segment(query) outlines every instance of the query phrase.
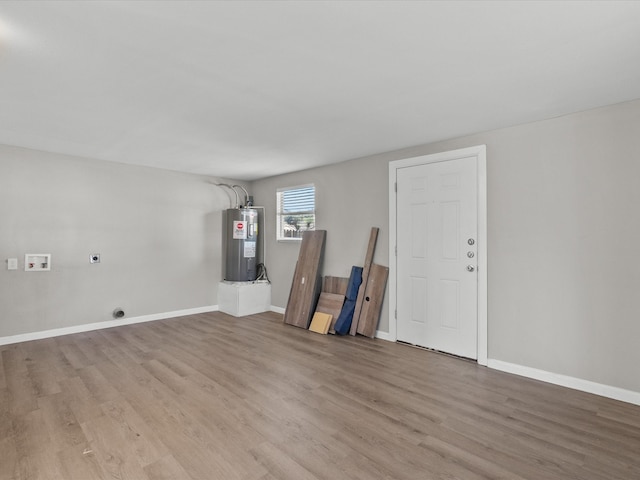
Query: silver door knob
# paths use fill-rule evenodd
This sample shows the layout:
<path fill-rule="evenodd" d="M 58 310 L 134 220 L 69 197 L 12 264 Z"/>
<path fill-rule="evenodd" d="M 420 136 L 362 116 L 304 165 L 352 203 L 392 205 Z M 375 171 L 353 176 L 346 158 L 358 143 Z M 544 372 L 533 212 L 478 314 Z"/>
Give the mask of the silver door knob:
<path fill-rule="evenodd" d="M 475 267 L 472 265 L 468 265 L 466 268 L 468 272 L 472 272 L 475 271 Z"/>

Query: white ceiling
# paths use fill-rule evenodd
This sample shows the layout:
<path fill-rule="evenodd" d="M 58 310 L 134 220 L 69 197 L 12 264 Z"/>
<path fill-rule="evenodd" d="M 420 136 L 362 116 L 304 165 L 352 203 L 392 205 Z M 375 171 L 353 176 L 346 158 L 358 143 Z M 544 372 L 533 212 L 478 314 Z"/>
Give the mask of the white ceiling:
<path fill-rule="evenodd" d="M 0 143 L 107 160 L 244 180 L 250 180 L 444 139 L 640 98 L 640 2 L 536 2 L 266 1 L 250 2 L 90 1 L 0 1 Z"/>

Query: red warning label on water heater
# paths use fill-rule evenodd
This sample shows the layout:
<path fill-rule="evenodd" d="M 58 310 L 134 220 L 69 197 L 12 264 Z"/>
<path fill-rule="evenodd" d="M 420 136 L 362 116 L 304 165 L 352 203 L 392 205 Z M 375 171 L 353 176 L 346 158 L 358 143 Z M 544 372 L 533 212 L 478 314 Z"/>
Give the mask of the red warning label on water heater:
<path fill-rule="evenodd" d="M 247 235 L 245 227 L 245 222 L 241 221 L 234 221 L 233 224 L 233 239 L 246 239 Z"/>

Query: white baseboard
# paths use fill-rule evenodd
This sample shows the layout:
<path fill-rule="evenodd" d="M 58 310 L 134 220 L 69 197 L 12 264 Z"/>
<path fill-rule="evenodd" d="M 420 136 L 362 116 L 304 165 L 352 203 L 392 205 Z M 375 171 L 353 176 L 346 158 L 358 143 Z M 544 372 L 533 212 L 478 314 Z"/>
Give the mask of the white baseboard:
<path fill-rule="evenodd" d="M 489 359 L 487 366 L 490 368 L 526 377 L 569 388 L 637 405 L 640 405 L 640 392 L 631 391 L 616 387 L 568 376 L 497 360 Z"/>
<path fill-rule="evenodd" d="M 284 314 L 285 312 L 285 308 L 274 306 L 273 305 L 270 307 L 270 311 L 281 314 Z"/>
<path fill-rule="evenodd" d="M 10 336 L 0 337 L 0 345 L 4 345 L 29 341 L 59 336 L 121 326 L 183 316 L 209 312 L 218 311 L 218 305 L 213 305 L 169 312 L 160 313 L 93 323 L 34 332 Z"/>
<path fill-rule="evenodd" d="M 397 340 L 391 336 L 390 333 L 378 330 L 377 330 L 375 334 L 375 338 L 379 338 L 383 340 L 388 341 L 394 342 Z"/>

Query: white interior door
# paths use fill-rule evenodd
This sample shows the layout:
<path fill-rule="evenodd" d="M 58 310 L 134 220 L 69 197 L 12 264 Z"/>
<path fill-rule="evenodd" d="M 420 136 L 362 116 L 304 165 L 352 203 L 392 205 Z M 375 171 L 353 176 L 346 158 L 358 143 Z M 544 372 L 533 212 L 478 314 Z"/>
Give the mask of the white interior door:
<path fill-rule="evenodd" d="M 406 342 L 474 359 L 478 358 L 478 173 L 476 155 L 450 160 L 411 166 L 397 169 L 396 235 L 397 247 L 397 304 L 397 339 Z"/>

